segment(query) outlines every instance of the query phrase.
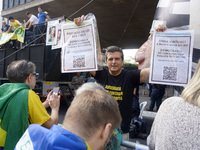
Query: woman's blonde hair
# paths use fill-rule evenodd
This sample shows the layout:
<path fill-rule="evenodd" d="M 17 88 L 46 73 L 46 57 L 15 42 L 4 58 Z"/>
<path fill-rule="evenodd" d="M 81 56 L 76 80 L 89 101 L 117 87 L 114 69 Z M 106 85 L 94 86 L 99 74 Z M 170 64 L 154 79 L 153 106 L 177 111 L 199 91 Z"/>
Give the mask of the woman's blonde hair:
<path fill-rule="evenodd" d="M 187 85 L 183 91 L 181 95 L 182 98 L 187 101 L 199 107 L 200 107 L 200 60 L 199 60 L 197 68 L 192 78 Z"/>

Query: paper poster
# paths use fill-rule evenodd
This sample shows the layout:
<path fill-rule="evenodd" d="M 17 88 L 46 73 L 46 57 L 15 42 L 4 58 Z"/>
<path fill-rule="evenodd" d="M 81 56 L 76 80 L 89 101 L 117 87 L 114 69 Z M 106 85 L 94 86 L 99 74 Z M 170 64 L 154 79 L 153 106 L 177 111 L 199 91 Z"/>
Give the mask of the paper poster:
<path fill-rule="evenodd" d="M 84 21 L 81 26 L 77 26 L 72 22 L 67 22 L 66 24 L 62 25 L 63 38 L 62 57 L 62 73 L 73 72 L 94 71 L 98 70 L 97 59 L 97 40 L 96 42 L 94 23 L 91 19 Z"/>
<path fill-rule="evenodd" d="M 56 30 L 57 35 L 56 44 L 54 45 L 52 45 L 52 50 L 55 49 L 62 48 L 62 31 L 61 27 L 62 23 L 59 23 L 57 26 L 57 30 L 56 28 L 57 32 Z"/>
<path fill-rule="evenodd" d="M 200 9 L 199 0 L 159 0 L 155 14 L 154 19 L 152 26 L 152 28 L 156 27 L 157 26 L 153 26 L 154 22 L 163 21 L 167 28 L 187 27 L 188 27 L 189 30 L 194 30 L 194 37 L 193 54 L 194 52 L 193 59 L 193 65 L 194 69 L 193 69 L 195 72 L 196 67 L 200 57 L 200 41 L 199 43 L 200 35 L 200 19 L 199 15 L 200 13 Z"/>
<path fill-rule="evenodd" d="M 55 45 L 57 40 L 57 26 L 59 22 L 58 20 L 51 20 L 53 21 L 48 21 L 46 39 L 46 45 Z"/>
<path fill-rule="evenodd" d="M 184 86 L 187 84 L 191 77 L 192 60 L 193 48 L 193 42 L 194 32 L 191 30 L 175 30 L 171 31 L 163 32 L 158 32 L 154 34 L 152 45 L 153 45 L 152 49 L 151 60 L 150 73 L 149 82 L 151 83 L 160 84 L 171 85 L 180 86 Z"/>

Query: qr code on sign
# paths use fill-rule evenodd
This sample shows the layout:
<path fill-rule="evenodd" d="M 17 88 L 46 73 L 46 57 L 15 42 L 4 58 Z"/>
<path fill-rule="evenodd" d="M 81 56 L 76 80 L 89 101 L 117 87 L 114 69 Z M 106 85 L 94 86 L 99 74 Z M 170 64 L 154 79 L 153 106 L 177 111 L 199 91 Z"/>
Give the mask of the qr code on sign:
<path fill-rule="evenodd" d="M 80 55 L 76 56 L 73 56 L 73 68 L 80 68 L 85 67 L 85 55 Z"/>
<path fill-rule="evenodd" d="M 177 81 L 177 67 L 170 67 L 164 66 L 163 69 L 163 80 L 166 80 Z"/>

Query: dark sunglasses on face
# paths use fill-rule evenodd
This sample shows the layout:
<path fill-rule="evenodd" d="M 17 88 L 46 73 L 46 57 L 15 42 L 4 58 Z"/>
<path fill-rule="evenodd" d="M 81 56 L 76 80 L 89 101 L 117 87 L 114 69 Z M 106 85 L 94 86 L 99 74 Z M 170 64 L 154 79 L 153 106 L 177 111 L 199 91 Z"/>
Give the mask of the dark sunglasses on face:
<path fill-rule="evenodd" d="M 32 73 L 32 76 L 33 74 L 36 78 L 37 80 L 39 77 L 39 73 Z"/>

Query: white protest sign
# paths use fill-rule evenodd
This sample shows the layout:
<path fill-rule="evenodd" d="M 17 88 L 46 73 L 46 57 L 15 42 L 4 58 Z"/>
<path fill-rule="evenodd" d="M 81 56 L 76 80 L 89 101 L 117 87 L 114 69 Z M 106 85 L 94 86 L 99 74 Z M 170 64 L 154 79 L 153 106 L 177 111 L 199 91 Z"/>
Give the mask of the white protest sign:
<path fill-rule="evenodd" d="M 73 72 L 94 71 L 98 70 L 97 53 L 97 40 L 96 42 L 94 23 L 94 22 L 90 19 L 85 21 L 80 25 L 82 26 L 77 26 L 72 22 L 67 22 L 66 24 L 62 25 L 63 41 L 61 67 L 62 65 L 62 73 Z"/>
<path fill-rule="evenodd" d="M 62 48 L 62 34 L 61 25 L 64 23 L 62 22 L 57 25 L 57 27 L 56 31 L 57 29 L 56 34 L 57 32 L 56 44 L 54 45 L 52 45 L 52 50 L 60 48 Z"/>
<path fill-rule="evenodd" d="M 53 21 L 48 21 L 47 29 L 46 38 L 46 45 L 55 45 L 57 40 L 57 26 L 59 22 L 58 20 L 51 20 Z"/>
<path fill-rule="evenodd" d="M 193 48 L 193 43 L 194 31 L 190 30 L 176 30 L 170 31 L 171 30 L 164 32 L 156 32 L 154 35 L 152 45 L 153 45 L 152 49 L 151 60 L 150 73 L 149 82 L 151 83 L 160 84 L 171 85 L 180 86 L 184 86 L 187 84 L 191 77 L 192 60 Z"/>

